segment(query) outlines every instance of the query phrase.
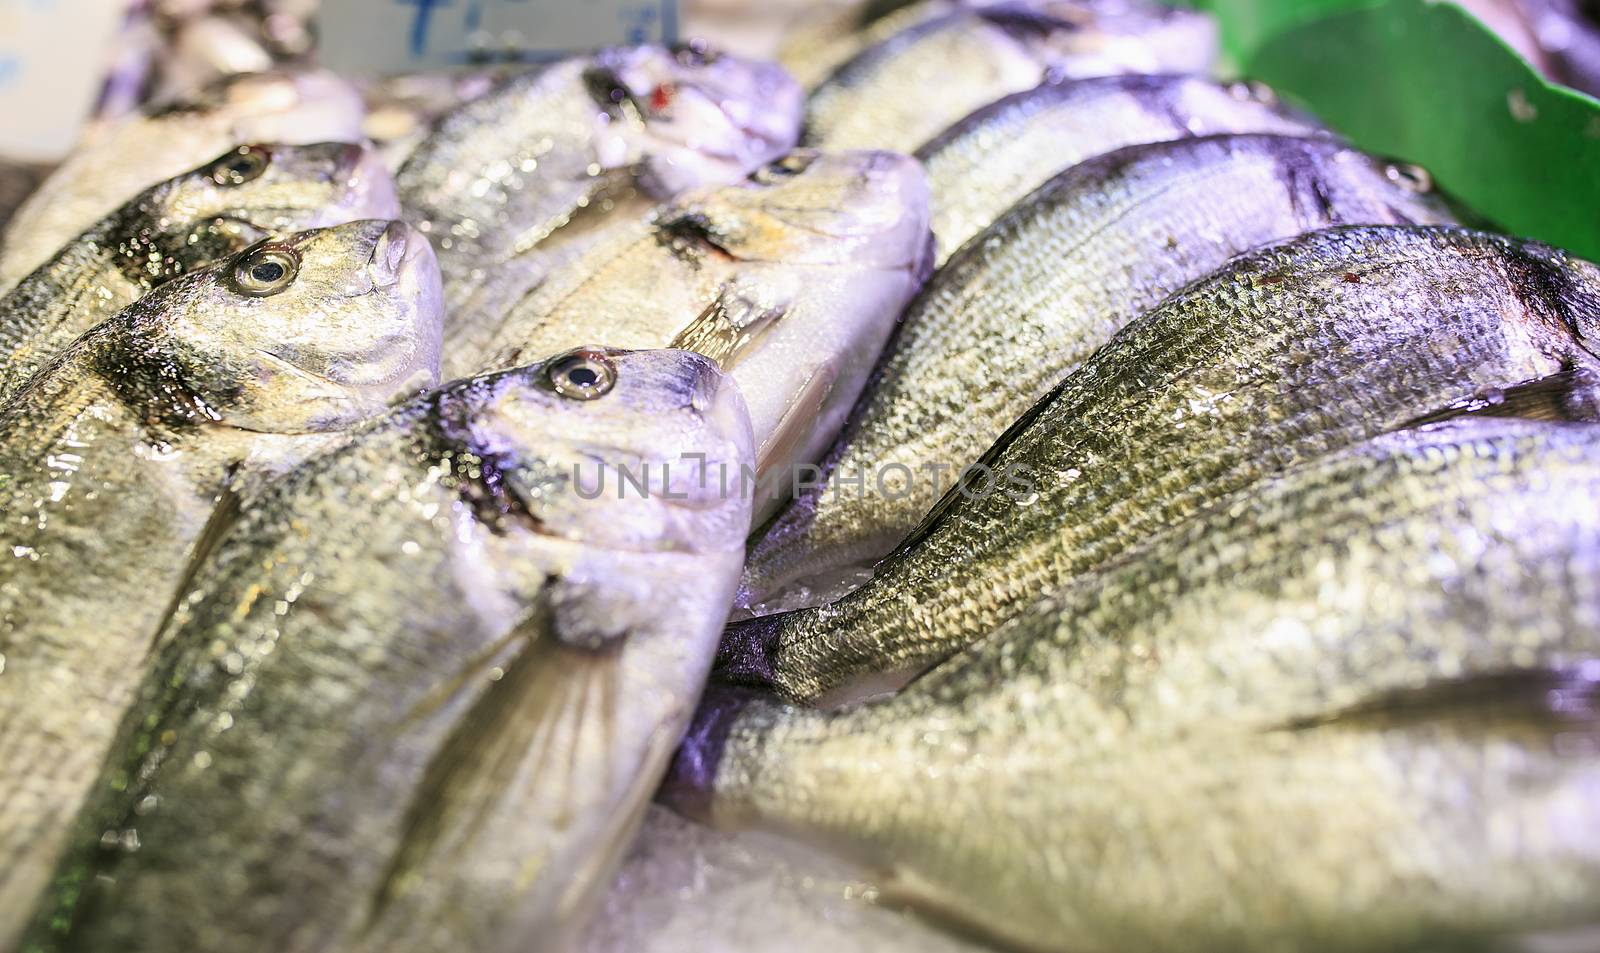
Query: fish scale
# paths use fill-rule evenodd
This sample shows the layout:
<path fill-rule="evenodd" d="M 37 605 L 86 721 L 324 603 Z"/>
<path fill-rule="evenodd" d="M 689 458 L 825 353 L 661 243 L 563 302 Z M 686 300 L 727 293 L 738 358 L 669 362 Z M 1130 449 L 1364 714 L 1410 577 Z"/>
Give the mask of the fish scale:
<path fill-rule="evenodd" d="M 1237 134 L 1134 146 L 1091 159 L 1049 181 L 955 255 L 910 306 L 895 339 L 823 466 L 831 479 L 868 474 L 866 490 L 811 488 L 775 520 L 753 548 L 740 595 L 744 606 L 780 605 L 796 590 L 811 603 L 888 552 L 922 518 L 959 474 L 1057 381 L 1092 354 L 1132 317 L 1241 252 L 1315 228 L 1337 224 L 1443 223 L 1455 220 L 1440 198 L 1391 180 L 1392 166 L 1325 138 Z M 907 485 L 878 488 L 879 475 Z"/>
<path fill-rule="evenodd" d="M 1592 507 L 1573 506 L 1600 491 L 1600 428 L 1589 424 L 1476 417 L 1378 436 L 1223 499 L 1193 520 L 1152 536 L 1112 564 L 1074 579 L 888 700 L 828 714 L 724 689 L 709 694 L 664 790 L 676 809 L 720 826 L 765 828 L 817 840 L 881 872 L 882 894 L 1015 947 L 1042 950 L 1379 950 L 1483 944 L 1500 935 L 1561 928 L 1600 915 L 1600 845 L 1594 801 L 1600 610 L 1600 524 Z"/>
<path fill-rule="evenodd" d="M 1568 382 L 1571 392 L 1543 395 L 1541 413 L 1591 415 L 1597 359 L 1583 345 L 1600 317 L 1600 272 L 1543 246 L 1450 227 L 1350 227 L 1322 231 L 1239 258 L 1134 322 L 1064 381 L 983 458 L 995 472 L 1023 474 L 1034 494 L 953 490 L 862 588 L 828 606 L 751 620 L 730 628 L 722 663 L 737 677 L 771 684 L 790 698 L 816 700 L 867 674 L 916 671 L 987 634 L 1026 603 L 1163 527 L 1183 521 L 1227 494 L 1287 468 L 1469 399 L 1502 394 L 1542 378 Z"/>
<path fill-rule="evenodd" d="M 230 515 L 240 492 L 305 458 L 341 429 L 380 414 L 391 397 L 437 380 L 440 313 L 437 274 L 426 241 L 396 221 L 366 221 L 279 239 L 299 257 L 295 277 L 274 294 L 249 298 L 236 287 L 238 265 L 255 260 L 255 251 L 168 282 L 80 338 L 23 389 L 0 416 L 0 625 L 0 750 L 0 848 L 9 860 L 0 871 L 0 946 L 8 947 L 27 920 L 143 673 L 151 645 L 198 542 Z M 279 357 L 285 341 L 297 343 L 293 354 Z"/>
<path fill-rule="evenodd" d="M 265 490 L 211 550 L 162 636 L 161 662 L 126 721 L 27 949 L 235 951 L 242 935 L 254 944 L 327 951 L 522 950 L 530 938 L 559 949 L 626 847 L 700 690 L 739 568 L 750 502 L 693 477 L 685 455 L 699 453 L 708 468 L 748 466 L 752 447 L 741 397 L 708 359 L 684 352 L 583 351 L 586 366 L 611 374 L 611 389 L 587 398 L 560 396 L 563 359 L 455 383 L 411 400 Z M 626 493 L 598 464 L 649 466 L 651 494 Z M 683 482 L 668 495 L 661 465 L 685 466 Z M 124 850 L 122 832 L 136 830 L 141 847 Z"/>

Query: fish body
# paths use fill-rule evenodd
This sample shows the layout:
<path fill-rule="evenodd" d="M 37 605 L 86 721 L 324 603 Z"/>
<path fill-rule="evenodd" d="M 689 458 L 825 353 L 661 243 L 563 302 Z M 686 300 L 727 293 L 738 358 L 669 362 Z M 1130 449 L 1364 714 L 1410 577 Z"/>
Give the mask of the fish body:
<path fill-rule="evenodd" d="M 934 230 L 940 245 L 939 263 L 1036 189 L 1076 163 L 1125 146 L 1199 136 L 1241 133 L 1311 135 L 1317 127 L 1279 107 L 1269 89 L 1251 83 L 1221 84 L 1199 76 L 1130 74 L 1046 83 L 981 108 L 923 146 L 916 155 L 927 168 L 934 200 Z"/>
<path fill-rule="evenodd" d="M 528 253 L 579 217 L 594 218 L 610 197 L 636 190 L 661 200 L 697 184 L 734 181 L 794 146 L 801 107 L 799 89 L 778 67 L 714 53 L 698 46 L 616 48 L 517 74 L 445 115 L 406 160 L 395 178 L 407 218 L 428 234 L 438 250 L 450 314 L 446 341 L 470 340 L 502 315 L 472 304 L 473 295 L 510 259 Z"/>
<path fill-rule="evenodd" d="M 1128 325 L 1019 420 L 861 588 L 828 606 L 752 620 L 730 629 L 727 666 L 751 680 L 770 682 L 792 698 L 814 700 L 868 675 L 917 671 L 988 633 L 1031 601 L 1222 498 L 1297 464 L 1434 414 L 1519 398 L 1541 402 L 1540 413 L 1592 419 L 1599 361 L 1590 344 L 1600 312 L 1600 269 L 1548 248 L 1453 227 L 1331 228 L 1237 258 Z"/>
<path fill-rule="evenodd" d="M 263 472 L 293 465 L 333 432 L 382 413 L 391 397 L 437 380 L 440 313 L 437 273 L 426 241 L 398 221 L 365 221 L 276 240 L 201 271 L 170 281 L 79 339 L 22 390 L 0 417 L 5 439 L 0 445 L 0 658 L 0 789 L 8 792 L 0 808 L 0 945 L 9 948 L 52 870 L 73 816 L 101 766 L 117 724 L 145 669 L 145 658 L 197 541 L 225 510 L 243 471 Z"/>
<path fill-rule="evenodd" d="M 239 251 L 274 234 L 294 232 L 368 218 L 390 218 L 399 212 L 392 180 L 376 155 L 356 145 L 330 143 L 304 146 L 250 145 L 233 148 L 198 168 L 146 190 L 74 240 L 0 299 L 0 407 L 73 339 L 133 303 L 159 283 Z"/>
<path fill-rule="evenodd" d="M 591 351 L 452 384 L 403 405 L 267 490 L 214 549 L 163 635 L 162 664 L 128 719 L 54 894 L 26 950 L 229 951 L 245 948 L 345 951 L 559 950 L 624 851 L 698 697 L 736 579 L 748 522 L 748 498 L 720 492 L 718 471 L 749 465 L 749 427 L 738 393 L 705 357 L 680 351 Z M 593 393 L 593 375 L 603 375 L 610 389 Z"/>
<path fill-rule="evenodd" d="M 768 528 L 751 553 L 741 600 L 747 606 L 813 604 L 860 576 L 899 542 L 1011 423 L 1134 317 L 1234 256 L 1270 242 L 1333 224 L 1450 223 L 1450 210 L 1412 173 L 1324 138 L 1243 135 L 1196 138 L 1130 147 L 1088 160 L 1042 186 L 952 257 L 909 308 L 892 346 L 823 466 L 830 486 L 812 486 Z"/>
<path fill-rule="evenodd" d="M 5 291 L 49 261 L 66 244 L 147 189 L 191 170 L 228 150 L 249 143 L 312 144 L 326 142 L 361 143 L 362 103 L 352 86 L 332 74 L 317 70 L 239 75 L 220 80 L 195 97 L 113 125 L 59 164 L 14 214 L 0 246 L 0 291 Z"/>
<path fill-rule="evenodd" d="M 1214 27 L 1204 15 L 1160 6 L 1117 4 L 1120 14 L 1096 13 L 1092 4 L 1004 3 L 965 8 L 921 22 L 852 57 L 812 92 L 806 104 L 805 143 L 829 149 L 876 148 L 912 152 L 969 113 L 1007 95 L 1033 88 L 1048 74 L 1081 77 L 1137 72 L 1203 72 L 1209 68 L 1215 43 Z"/>
<path fill-rule="evenodd" d="M 446 376 L 468 373 L 472 367 L 507 368 L 547 354 L 601 340 L 626 348 L 683 347 L 716 359 L 740 386 L 749 407 L 757 450 L 755 478 L 744 481 L 756 496 L 756 521 L 764 520 L 789 492 L 795 465 L 814 463 L 826 451 L 858 395 L 898 317 L 926 275 L 930 248 L 927 190 L 921 168 L 907 156 L 874 152 L 819 154 L 802 149 L 737 184 L 695 189 L 626 224 L 603 229 L 602 236 L 511 303 L 493 309 L 506 315 L 487 342 L 460 341 L 446 362 Z M 502 278 L 496 294 L 516 290 Z"/>
<path fill-rule="evenodd" d="M 1390 434 L 1311 463 L 1228 499 L 1060 590 L 891 698 L 841 712 L 817 712 L 726 691 L 708 697 L 664 791 L 679 810 L 723 827 L 761 827 L 835 847 L 881 873 L 881 897 L 978 930 L 1009 948 L 1046 951 L 1480 949 L 1513 934 L 1578 927 L 1600 916 L 1599 679 L 1600 521 L 1593 507 L 1572 505 L 1600 491 L 1600 429 L 1593 425 L 1476 418 Z"/>

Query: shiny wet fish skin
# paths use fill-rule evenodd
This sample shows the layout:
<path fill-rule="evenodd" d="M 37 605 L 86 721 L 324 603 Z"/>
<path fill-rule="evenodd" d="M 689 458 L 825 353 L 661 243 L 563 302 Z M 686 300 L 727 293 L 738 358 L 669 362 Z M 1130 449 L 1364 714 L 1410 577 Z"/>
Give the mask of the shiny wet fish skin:
<path fill-rule="evenodd" d="M 73 339 L 131 304 L 157 284 L 231 254 L 276 233 L 290 233 L 362 219 L 394 217 L 399 211 L 392 180 L 376 155 L 356 145 L 329 143 L 303 146 L 249 145 L 231 149 L 200 167 L 145 191 L 69 244 L 0 299 L 0 407 Z"/>
<path fill-rule="evenodd" d="M 94 779 L 194 545 L 246 475 L 287 468 L 311 453 L 335 430 L 382 412 L 390 398 L 437 380 L 440 307 L 437 272 L 426 241 L 399 222 L 376 221 L 299 234 L 167 283 L 81 338 L 24 389 L 0 417 L 0 552 L 0 788 L 8 792 L 0 811 L 0 945 L 9 948 L 52 870 L 73 814 Z M 289 268 L 290 284 L 239 288 L 239 274 L 271 276 L 270 264 Z"/>
<path fill-rule="evenodd" d="M 516 75 L 446 115 L 410 155 L 396 176 L 407 218 L 428 233 L 439 254 L 450 312 L 447 340 L 471 339 L 501 316 L 470 306 L 477 290 L 495 280 L 497 267 L 544 242 L 580 213 L 615 193 L 637 189 L 661 199 L 695 185 L 736 180 L 792 148 L 798 135 L 800 95 L 795 83 L 774 66 L 686 46 L 613 48 Z"/>
<path fill-rule="evenodd" d="M 246 143 L 312 144 L 326 142 L 361 143 L 362 104 L 354 88 L 333 74 L 320 71 L 289 71 L 239 75 L 220 80 L 192 100 L 173 104 L 117 124 L 72 153 L 15 212 L 0 244 L 0 291 L 5 291 L 52 258 L 63 246 L 145 190 L 203 164 L 224 151 Z"/>
<path fill-rule="evenodd" d="M 1330 224 L 1451 223 L 1450 209 L 1406 168 L 1395 167 L 1326 138 L 1244 135 L 1198 138 L 1130 147 L 1086 161 L 1042 186 L 951 259 L 908 310 L 890 350 L 823 466 L 832 481 L 866 475 L 861 488 L 810 489 L 776 519 L 753 548 L 740 595 L 742 606 L 817 604 L 844 581 L 859 577 L 909 533 L 954 482 L 1030 406 L 1134 317 L 1241 252 Z"/>
<path fill-rule="evenodd" d="M 920 166 L 907 156 L 880 152 L 821 154 L 801 149 L 734 185 L 694 189 L 642 218 L 612 227 L 519 299 L 490 309 L 506 316 L 482 346 L 460 339 L 446 361 L 446 375 L 469 373 L 473 368 L 509 368 L 536 356 L 600 340 L 631 348 L 678 346 L 715 358 L 739 385 L 749 406 L 757 452 L 755 521 L 765 520 L 789 493 L 793 465 L 815 463 L 832 443 L 904 307 L 926 277 L 930 248 L 927 187 Z M 492 291 L 515 294 L 515 285 L 503 277 Z M 526 264 L 537 273 L 546 266 L 536 259 Z"/>
<path fill-rule="evenodd" d="M 919 149 L 917 155 L 927 168 L 935 204 L 934 230 L 940 242 L 940 263 L 1039 186 L 1077 163 L 1124 146 L 1198 136 L 1237 133 L 1308 135 L 1318 131 L 1315 125 L 1280 108 L 1270 90 L 1252 83 L 1221 84 L 1200 76 L 1134 74 L 1045 83 L 979 109 Z"/>
<path fill-rule="evenodd" d="M 852 58 L 812 92 L 806 104 L 805 144 L 829 149 L 876 148 L 912 152 L 969 113 L 1007 95 L 1033 88 L 1048 74 L 1079 77 L 1138 72 L 1205 72 L 1210 65 L 1216 40 L 1213 25 L 1204 15 L 1165 7 L 1119 5 L 1121 16 L 1104 18 L 1078 4 L 1001 4 L 967 8 L 921 22 Z"/>
<path fill-rule="evenodd" d="M 773 685 L 790 698 L 814 700 L 863 676 L 914 672 L 987 634 L 1034 598 L 1116 556 L 1140 539 L 1289 466 L 1469 400 L 1490 401 L 1528 381 L 1547 381 L 1551 387 L 1526 387 L 1560 413 L 1591 418 L 1598 359 L 1588 348 L 1600 318 L 1600 269 L 1543 246 L 1452 227 L 1345 227 L 1320 232 L 1240 257 L 1127 326 L 1011 428 L 982 459 L 997 482 L 954 489 L 865 585 L 829 606 L 759 619 L 730 628 L 724 664 L 732 674 Z"/>
<path fill-rule="evenodd" d="M 1593 797 L 1599 742 L 1600 521 L 1593 508 L 1573 505 L 1600 492 L 1600 429 L 1592 425 L 1475 418 L 1377 437 L 1234 496 L 1069 586 L 887 700 L 832 714 L 800 709 L 734 692 L 711 693 L 663 790 L 678 810 L 724 827 L 769 829 L 832 846 L 882 873 L 882 897 L 979 930 L 1009 947 L 1033 950 L 1364 950 L 1476 948 L 1495 936 L 1585 924 L 1600 914 L 1600 820 Z"/>
<path fill-rule="evenodd" d="M 591 399 L 562 395 L 578 379 L 565 359 L 455 383 L 405 404 L 269 490 L 213 551 L 163 637 L 163 666 L 130 716 L 71 855 L 25 949 L 230 951 L 247 947 L 342 951 L 513 950 L 560 949 L 626 846 L 700 693 L 741 560 L 749 500 L 719 493 L 716 469 L 747 466 L 752 447 L 739 393 L 707 358 L 681 351 L 584 353 L 582 367 L 604 366 L 612 388 Z M 648 499 L 597 470 L 599 462 L 650 475 Z"/>

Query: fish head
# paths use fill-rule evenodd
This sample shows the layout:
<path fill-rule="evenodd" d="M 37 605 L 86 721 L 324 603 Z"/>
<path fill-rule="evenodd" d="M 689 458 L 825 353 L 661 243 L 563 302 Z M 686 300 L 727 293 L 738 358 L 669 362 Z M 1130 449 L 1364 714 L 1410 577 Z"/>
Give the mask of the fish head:
<path fill-rule="evenodd" d="M 395 217 L 400 213 L 392 179 L 376 152 L 347 142 L 304 145 L 242 145 L 189 172 L 150 189 L 132 211 L 142 230 L 157 222 L 157 234 L 143 233 L 171 253 L 182 256 L 184 249 L 201 248 L 210 258 L 228 254 L 275 234 L 296 232 L 361 219 Z"/>
<path fill-rule="evenodd" d="M 283 70 L 229 75 L 211 83 L 193 95 L 150 112 L 150 120 L 178 119 L 201 122 L 238 142 L 266 141 L 299 144 L 331 141 L 360 142 L 366 107 L 355 87 L 331 72 L 320 70 Z"/>
<path fill-rule="evenodd" d="M 394 399 L 437 382 L 443 310 L 438 266 L 426 238 L 399 220 L 365 220 L 263 241 L 211 267 L 162 285 L 139 306 L 157 326 L 162 367 L 154 377 L 181 382 L 215 424 L 264 433 L 305 433 L 340 429 L 377 415 Z"/>
<path fill-rule="evenodd" d="M 682 240 L 707 244 L 717 252 L 739 261 L 897 269 L 922 261 L 929 241 L 929 189 L 920 163 L 898 152 L 854 151 L 829 154 L 799 149 L 761 168 L 739 184 L 690 192 L 658 212 L 658 226 Z"/>
<path fill-rule="evenodd" d="M 598 54 L 584 77 L 592 93 L 613 115 L 612 127 L 621 139 L 617 150 L 639 169 L 639 180 L 648 191 L 663 198 L 703 183 L 732 181 L 793 147 L 799 136 L 804 97 L 797 83 L 777 65 L 723 54 L 696 40 L 671 47 L 650 46 L 609 49 Z"/>
<path fill-rule="evenodd" d="M 538 364 L 485 378 L 487 389 L 448 415 L 464 431 L 462 442 L 496 467 L 501 488 L 536 536 L 578 543 L 587 551 L 658 555 L 741 552 L 749 521 L 749 497 L 738 484 L 751 456 L 750 423 L 737 386 L 709 358 L 684 350 L 625 351 L 587 346 L 558 355 Z"/>

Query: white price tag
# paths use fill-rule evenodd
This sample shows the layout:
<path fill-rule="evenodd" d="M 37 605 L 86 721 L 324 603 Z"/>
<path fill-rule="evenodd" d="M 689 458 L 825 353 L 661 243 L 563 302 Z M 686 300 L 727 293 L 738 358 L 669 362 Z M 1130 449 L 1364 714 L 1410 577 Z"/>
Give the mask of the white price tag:
<path fill-rule="evenodd" d="M 319 15 L 319 50 L 321 62 L 336 70 L 361 73 L 390 73 L 509 60 L 539 61 L 610 45 L 672 42 L 678 37 L 679 0 L 392 0 L 325 0 Z"/>
<path fill-rule="evenodd" d="M 75 145 L 81 126 L 94 106 L 105 72 L 111 42 L 126 12 L 122 0 L 0 0 L 0 118 L 0 156 L 43 163 L 59 159 Z"/>

